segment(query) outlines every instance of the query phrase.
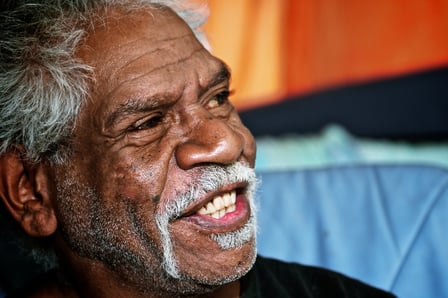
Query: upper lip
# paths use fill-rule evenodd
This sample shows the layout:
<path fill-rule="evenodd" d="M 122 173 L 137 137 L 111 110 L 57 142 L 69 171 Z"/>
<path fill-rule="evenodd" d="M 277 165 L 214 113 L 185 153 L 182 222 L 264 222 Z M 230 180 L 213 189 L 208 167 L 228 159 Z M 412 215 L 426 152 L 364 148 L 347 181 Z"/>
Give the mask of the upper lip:
<path fill-rule="evenodd" d="M 237 182 L 239 183 L 235 183 L 227 185 L 226 186 L 214 191 L 208 193 L 202 198 L 196 201 L 185 209 L 184 212 L 178 217 L 186 217 L 194 214 L 203 206 L 209 202 L 213 200 L 213 198 L 219 195 L 235 190 L 238 192 L 236 193 L 240 192 L 246 188 L 248 184 L 247 182 Z"/>

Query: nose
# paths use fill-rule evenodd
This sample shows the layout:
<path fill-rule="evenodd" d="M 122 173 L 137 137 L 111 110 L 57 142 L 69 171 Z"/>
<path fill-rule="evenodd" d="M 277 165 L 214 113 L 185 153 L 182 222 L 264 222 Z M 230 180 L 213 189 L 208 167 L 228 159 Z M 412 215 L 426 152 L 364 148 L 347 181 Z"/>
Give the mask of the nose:
<path fill-rule="evenodd" d="M 178 144 L 175 155 L 178 166 L 184 170 L 187 170 L 200 165 L 209 163 L 222 164 L 230 164 L 237 161 L 244 151 L 245 141 L 244 136 L 224 120 L 211 117 L 196 122 L 193 127 L 189 130 L 188 135 L 182 143 Z"/>

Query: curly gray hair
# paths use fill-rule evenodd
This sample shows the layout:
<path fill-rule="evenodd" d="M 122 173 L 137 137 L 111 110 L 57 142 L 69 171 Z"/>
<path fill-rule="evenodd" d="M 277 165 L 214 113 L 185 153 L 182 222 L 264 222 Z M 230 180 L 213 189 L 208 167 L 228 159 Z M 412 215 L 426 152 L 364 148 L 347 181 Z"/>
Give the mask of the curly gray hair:
<path fill-rule="evenodd" d="M 168 0 L 22 0 L 17 0 L 3 5 L 0 17 L 0 154 L 7 152 L 13 146 L 21 146 L 26 150 L 28 159 L 37 162 L 44 157 L 52 163 L 60 163 L 65 162 L 70 142 L 70 136 L 78 114 L 88 95 L 88 84 L 93 69 L 75 57 L 74 53 L 90 27 L 102 17 L 101 11 L 112 6 L 119 6 L 127 10 L 140 9 L 144 7 L 169 7 L 182 17 L 193 30 L 200 41 L 207 46 L 203 33 L 199 29 L 207 17 L 203 9 L 194 10 L 179 1 Z"/>

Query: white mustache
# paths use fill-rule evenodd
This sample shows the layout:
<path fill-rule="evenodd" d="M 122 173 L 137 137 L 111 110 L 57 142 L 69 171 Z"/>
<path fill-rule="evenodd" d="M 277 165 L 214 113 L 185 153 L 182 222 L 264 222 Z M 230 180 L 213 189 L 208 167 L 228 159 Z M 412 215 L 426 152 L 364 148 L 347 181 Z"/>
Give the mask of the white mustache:
<path fill-rule="evenodd" d="M 179 194 L 165 206 L 164 210 L 170 221 L 171 220 L 177 218 L 183 214 L 186 208 L 192 204 L 196 203 L 200 199 L 208 193 L 216 191 L 225 186 L 231 184 L 244 182 L 248 183 L 247 190 L 252 193 L 255 189 L 257 183 L 254 169 L 240 162 L 236 162 L 231 165 L 225 166 L 210 165 L 203 168 L 200 177 L 192 183 L 189 189 Z"/>
<path fill-rule="evenodd" d="M 163 267 L 168 274 L 175 278 L 180 278 L 176 260 L 173 255 L 171 238 L 169 232 L 168 225 L 169 221 L 180 217 L 184 212 L 188 206 L 195 203 L 208 193 L 218 190 L 224 186 L 235 183 L 245 182 L 249 183 L 246 189 L 246 196 L 253 209 L 253 198 L 257 183 L 254 169 L 240 162 L 227 166 L 210 165 L 203 168 L 199 178 L 192 184 L 188 190 L 182 192 L 167 204 L 163 210 L 156 215 L 156 222 L 162 240 L 164 260 Z M 220 243 L 228 239 L 216 239 Z"/>

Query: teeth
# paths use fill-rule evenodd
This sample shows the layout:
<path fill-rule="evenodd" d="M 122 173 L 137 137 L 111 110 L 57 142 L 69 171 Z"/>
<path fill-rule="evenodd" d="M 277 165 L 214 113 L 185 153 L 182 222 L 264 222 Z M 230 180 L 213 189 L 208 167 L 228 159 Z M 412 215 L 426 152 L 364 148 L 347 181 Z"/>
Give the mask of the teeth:
<path fill-rule="evenodd" d="M 199 210 L 196 214 L 203 215 L 208 215 L 216 219 L 223 217 L 227 213 L 232 212 L 236 210 L 236 194 L 235 190 L 225 194 L 221 196 L 216 196 L 212 201 L 208 203 Z"/>
<path fill-rule="evenodd" d="M 204 207 L 202 207 L 197 213 L 201 215 L 209 214 L 207 212 L 207 209 Z"/>
<path fill-rule="evenodd" d="M 212 202 L 209 202 L 206 206 L 207 213 L 211 214 L 212 213 L 216 212 L 217 208 L 215 206 Z"/>
<path fill-rule="evenodd" d="M 226 208 L 226 212 L 232 212 L 236 210 L 236 206 L 234 205 L 232 205 Z"/>
<path fill-rule="evenodd" d="M 224 206 L 227 207 L 228 207 L 232 204 L 231 201 L 231 196 L 228 192 L 227 194 L 223 195 Z"/>
<path fill-rule="evenodd" d="M 224 201 L 222 197 L 219 196 L 217 197 L 213 200 L 213 203 L 217 210 L 220 210 L 225 207 Z"/>

